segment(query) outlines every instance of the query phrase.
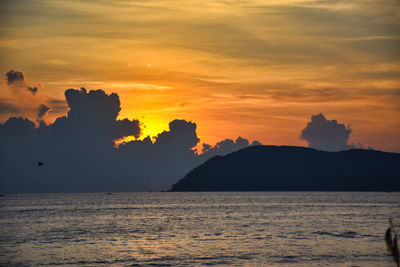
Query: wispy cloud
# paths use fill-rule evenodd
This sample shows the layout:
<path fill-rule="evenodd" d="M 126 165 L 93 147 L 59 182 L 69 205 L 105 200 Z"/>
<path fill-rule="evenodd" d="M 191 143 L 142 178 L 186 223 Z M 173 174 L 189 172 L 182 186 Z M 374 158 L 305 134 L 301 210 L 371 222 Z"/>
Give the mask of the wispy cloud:
<path fill-rule="evenodd" d="M 146 90 L 164 90 L 171 89 L 171 87 L 169 86 L 165 86 L 153 84 L 135 83 L 110 83 L 110 85 L 111 87 L 119 89 L 120 88 L 126 88 Z"/>

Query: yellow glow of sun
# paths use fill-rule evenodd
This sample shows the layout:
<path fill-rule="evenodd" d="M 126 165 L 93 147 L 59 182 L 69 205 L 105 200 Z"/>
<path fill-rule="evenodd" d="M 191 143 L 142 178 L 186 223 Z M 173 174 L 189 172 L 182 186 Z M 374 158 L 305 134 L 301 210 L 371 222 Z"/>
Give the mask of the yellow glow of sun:
<path fill-rule="evenodd" d="M 168 131 L 168 123 L 166 123 L 159 121 L 152 121 L 152 123 L 142 123 L 141 128 L 141 133 L 139 137 L 137 138 L 134 136 L 126 136 L 122 138 L 115 140 L 114 141 L 114 147 L 118 148 L 121 144 L 136 140 L 142 140 L 146 138 L 148 136 L 153 139 L 153 138 L 164 131 Z"/>

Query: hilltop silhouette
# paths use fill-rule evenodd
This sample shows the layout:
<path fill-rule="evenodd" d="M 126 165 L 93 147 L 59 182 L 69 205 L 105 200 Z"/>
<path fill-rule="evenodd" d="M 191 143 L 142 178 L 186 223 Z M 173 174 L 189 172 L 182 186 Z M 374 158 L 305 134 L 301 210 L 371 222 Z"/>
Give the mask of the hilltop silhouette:
<path fill-rule="evenodd" d="M 272 190 L 293 191 L 400 191 L 400 154 L 371 150 L 355 149 L 337 152 L 327 152 L 303 147 L 281 146 L 253 146 L 222 156 L 215 156 L 193 170 L 172 186 L 171 191 L 268 191 Z"/>

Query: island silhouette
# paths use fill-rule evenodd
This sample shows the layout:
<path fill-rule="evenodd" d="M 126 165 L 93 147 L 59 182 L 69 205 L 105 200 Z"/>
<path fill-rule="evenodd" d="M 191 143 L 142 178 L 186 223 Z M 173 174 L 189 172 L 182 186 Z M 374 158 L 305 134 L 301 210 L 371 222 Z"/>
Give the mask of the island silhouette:
<path fill-rule="evenodd" d="M 304 147 L 284 146 L 253 146 L 222 156 L 215 156 L 191 171 L 173 185 L 170 191 L 400 191 L 400 154 L 371 150 L 357 149 L 335 152 L 327 152 Z"/>

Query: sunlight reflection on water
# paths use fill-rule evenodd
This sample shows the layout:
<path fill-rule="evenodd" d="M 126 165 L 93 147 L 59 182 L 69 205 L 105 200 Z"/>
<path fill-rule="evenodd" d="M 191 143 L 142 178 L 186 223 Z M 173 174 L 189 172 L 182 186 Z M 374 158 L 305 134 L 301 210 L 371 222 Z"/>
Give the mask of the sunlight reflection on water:
<path fill-rule="evenodd" d="M 394 266 L 385 245 L 383 236 L 388 225 L 388 218 L 394 213 L 399 213 L 400 193 L 308 192 L 232 192 L 180 193 L 150 193 L 74 194 L 22 195 L 6 196 L 0 199 L 0 229 L 1 237 L 0 264 L 9 266 L 32 265 L 81 265 L 90 266 L 109 265 L 124 266 L 153 264 L 158 265 L 192 265 L 305 266 Z"/>

